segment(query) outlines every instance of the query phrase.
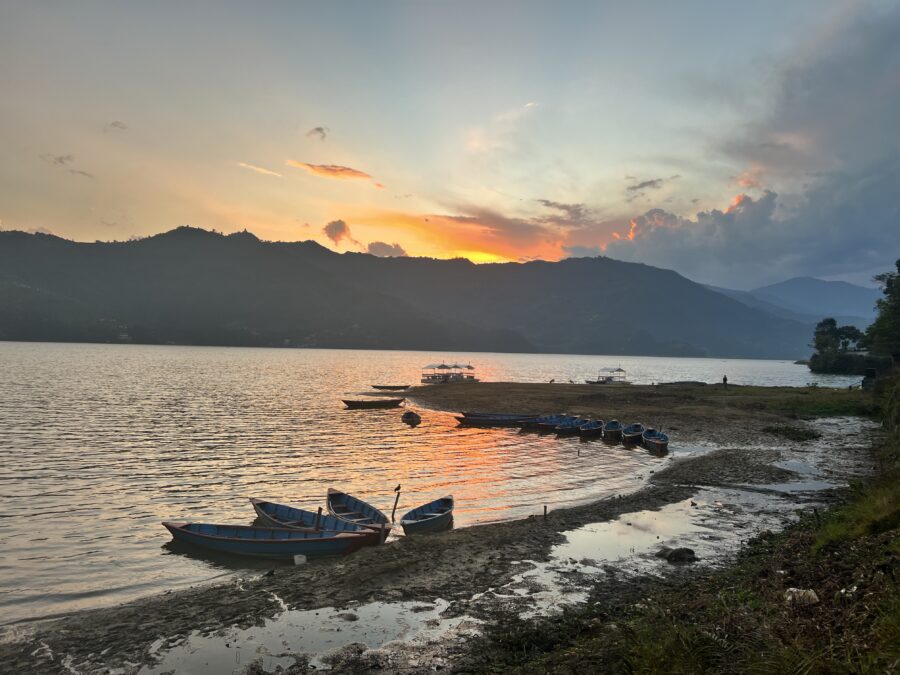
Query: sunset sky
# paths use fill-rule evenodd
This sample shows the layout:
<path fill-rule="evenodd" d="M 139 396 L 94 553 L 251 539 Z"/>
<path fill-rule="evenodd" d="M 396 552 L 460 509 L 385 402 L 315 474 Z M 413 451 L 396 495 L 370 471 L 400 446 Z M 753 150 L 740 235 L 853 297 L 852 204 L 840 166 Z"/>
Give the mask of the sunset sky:
<path fill-rule="evenodd" d="M 699 281 L 743 289 L 804 274 L 864 281 L 900 255 L 900 3 L 817 0 L 734 2 L 83 2 L 1 1 L 0 9 L 0 228 L 46 231 L 84 242 L 145 236 L 186 224 L 227 232 L 248 229 L 266 240 L 316 240 L 335 250 L 508 261 L 602 255 L 670 268 Z"/>

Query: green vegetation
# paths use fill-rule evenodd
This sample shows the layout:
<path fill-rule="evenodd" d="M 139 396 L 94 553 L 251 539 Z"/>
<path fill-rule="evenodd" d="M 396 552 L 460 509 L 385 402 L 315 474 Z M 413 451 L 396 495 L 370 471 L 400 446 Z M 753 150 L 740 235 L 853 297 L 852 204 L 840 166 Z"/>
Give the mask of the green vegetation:
<path fill-rule="evenodd" d="M 814 430 L 788 425 L 771 425 L 763 428 L 764 432 L 794 441 L 807 441 L 816 439 L 821 437 L 820 433 Z"/>
<path fill-rule="evenodd" d="M 865 375 L 870 368 L 878 372 L 887 372 L 891 366 L 892 357 L 900 352 L 900 260 L 897 260 L 895 272 L 885 272 L 874 277 L 883 289 L 883 297 L 877 301 L 878 316 L 864 334 L 853 325 L 838 326 L 835 318 L 825 318 L 817 324 L 812 345 L 816 350 L 809 362 L 810 371 L 821 373 L 835 373 Z"/>
<path fill-rule="evenodd" d="M 510 614 L 494 620 L 462 671 L 544 673 L 548 672 L 675 673 L 842 673 L 893 672 L 900 658 L 900 578 L 894 575 L 900 561 L 900 376 L 882 381 L 875 394 L 888 435 L 876 454 L 882 469 L 870 483 L 856 487 L 850 502 L 823 515 L 805 514 L 796 525 L 779 534 L 765 533 L 751 541 L 732 568 L 709 575 L 696 576 L 670 587 L 654 580 L 638 580 L 634 594 L 626 592 L 613 603 L 602 600 L 609 583 L 598 584 L 587 605 L 539 620 L 521 620 Z M 787 588 L 814 589 L 820 602 L 807 606 L 791 606 L 784 600 Z"/>

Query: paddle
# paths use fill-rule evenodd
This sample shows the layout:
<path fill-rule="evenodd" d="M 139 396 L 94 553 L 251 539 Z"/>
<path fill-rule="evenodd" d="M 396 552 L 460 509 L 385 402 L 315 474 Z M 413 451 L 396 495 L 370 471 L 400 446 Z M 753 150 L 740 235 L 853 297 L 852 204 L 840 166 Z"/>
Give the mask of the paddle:
<path fill-rule="evenodd" d="M 401 485 L 399 483 L 394 490 L 396 493 L 395 501 L 392 512 L 391 517 L 391 521 L 393 524 L 397 506 L 399 501 Z"/>

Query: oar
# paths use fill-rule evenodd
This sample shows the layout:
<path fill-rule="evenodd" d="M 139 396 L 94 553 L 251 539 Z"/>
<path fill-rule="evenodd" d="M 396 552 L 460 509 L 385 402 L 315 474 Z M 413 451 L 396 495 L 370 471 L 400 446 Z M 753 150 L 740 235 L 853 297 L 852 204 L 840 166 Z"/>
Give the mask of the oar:
<path fill-rule="evenodd" d="M 399 501 L 401 485 L 399 483 L 394 490 L 396 493 L 395 501 L 392 512 L 391 517 L 391 521 L 393 524 L 397 506 Z"/>

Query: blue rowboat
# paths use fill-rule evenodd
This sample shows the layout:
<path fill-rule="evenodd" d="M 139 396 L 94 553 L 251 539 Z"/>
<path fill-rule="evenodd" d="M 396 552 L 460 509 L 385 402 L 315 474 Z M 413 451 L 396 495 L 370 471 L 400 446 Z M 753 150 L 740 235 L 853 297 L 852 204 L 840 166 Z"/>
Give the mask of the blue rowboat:
<path fill-rule="evenodd" d="M 603 420 L 594 420 L 578 428 L 579 435 L 583 438 L 593 438 L 600 437 L 603 432 L 604 424 Z"/>
<path fill-rule="evenodd" d="M 577 435 L 581 426 L 588 424 L 589 420 L 581 418 L 574 418 L 564 422 L 557 426 L 555 430 L 558 436 Z"/>
<path fill-rule="evenodd" d="M 604 440 L 612 442 L 617 442 L 623 439 L 623 425 L 618 420 L 614 419 L 607 422 L 604 426 L 603 432 Z"/>
<path fill-rule="evenodd" d="M 641 443 L 645 427 L 642 423 L 634 423 L 627 426 L 623 429 L 623 443 L 628 444 L 636 444 Z"/>
<path fill-rule="evenodd" d="M 650 450 L 660 452 L 667 452 L 669 439 L 666 434 L 651 428 L 647 428 L 644 432 L 642 436 L 644 447 Z"/>
<path fill-rule="evenodd" d="M 404 515 L 401 519 L 401 524 L 406 535 L 440 531 L 449 528 L 453 523 L 453 515 L 454 501 L 452 496 L 447 496 L 415 508 Z"/>
<path fill-rule="evenodd" d="M 327 530 L 328 531 L 357 533 L 372 536 L 375 532 L 368 528 L 345 521 L 328 514 L 318 513 L 286 505 L 271 502 L 255 498 L 249 499 L 260 520 L 268 527 L 313 531 Z"/>
<path fill-rule="evenodd" d="M 568 415 L 553 415 L 542 422 L 538 422 L 537 429 L 543 433 L 551 433 L 556 432 L 557 427 L 561 425 L 575 420 L 575 417 Z"/>
<path fill-rule="evenodd" d="M 371 538 L 364 534 L 348 532 L 324 531 L 314 532 L 282 528 L 272 528 L 185 522 L 162 522 L 176 541 L 220 552 L 238 555 L 273 558 L 291 558 L 298 554 L 314 556 L 342 555 L 352 552 L 369 543 Z"/>
<path fill-rule="evenodd" d="M 348 494 L 329 487 L 327 492 L 326 503 L 329 512 L 335 517 L 346 522 L 366 528 L 383 532 L 383 540 L 391 530 L 391 524 L 386 515 L 373 506 Z"/>
<path fill-rule="evenodd" d="M 483 414 L 476 416 L 464 416 L 456 416 L 455 418 L 462 426 L 493 427 L 512 427 L 521 426 L 537 418 L 533 416 L 515 416 L 503 414 L 499 415 L 489 415 Z"/>
<path fill-rule="evenodd" d="M 514 420 L 519 419 L 528 419 L 536 417 L 538 416 L 532 413 L 494 413 L 472 412 L 464 412 L 461 413 L 464 418 L 483 418 L 506 419 Z"/>

